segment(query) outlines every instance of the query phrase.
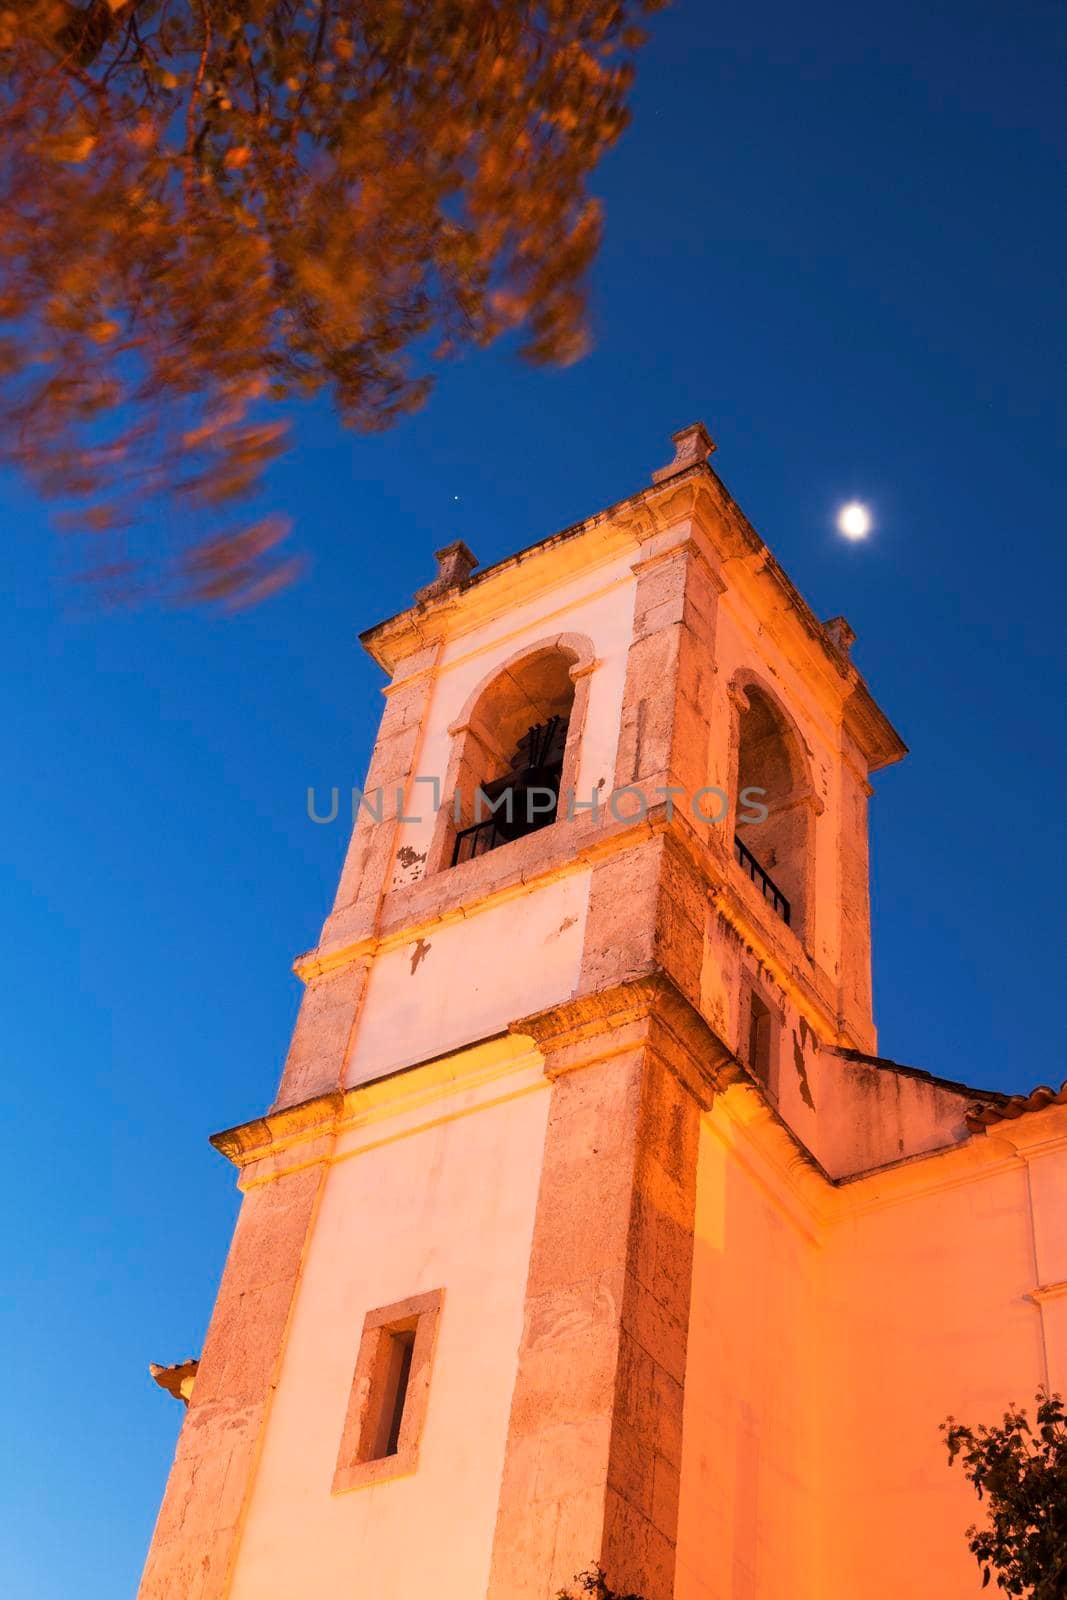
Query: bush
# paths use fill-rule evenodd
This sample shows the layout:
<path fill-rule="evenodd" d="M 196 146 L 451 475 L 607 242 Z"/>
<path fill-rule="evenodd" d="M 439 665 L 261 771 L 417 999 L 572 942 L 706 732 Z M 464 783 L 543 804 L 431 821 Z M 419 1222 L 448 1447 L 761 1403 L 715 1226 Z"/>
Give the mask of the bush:
<path fill-rule="evenodd" d="M 960 1457 L 966 1474 L 989 1509 L 987 1526 L 968 1528 L 969 1547 L 983 1572 L 983 1588 L 995 1578 L 997 1586 L 1007 1594 L 1039 1600 L 1062 1600 L 1067 1594 L 1067 1415 L 1061 1395 L 1038 1391 L 1033 1426 L 1024 1408 L 1008 1407 L 1001 1426 L 974 1429 L 949 1417 L 942 1427 L 951 1465 Z"/>

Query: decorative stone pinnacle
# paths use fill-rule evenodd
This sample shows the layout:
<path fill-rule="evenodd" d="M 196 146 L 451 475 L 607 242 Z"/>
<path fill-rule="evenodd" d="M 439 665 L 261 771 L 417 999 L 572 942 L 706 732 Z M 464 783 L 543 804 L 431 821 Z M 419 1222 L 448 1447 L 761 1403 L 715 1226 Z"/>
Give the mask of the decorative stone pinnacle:
<path fill-rule="evenodd" d="M 415 600 L 420 602 L 431 600 L 453 588 L 462 587 L 468 580 L 471 572 L 478 564 L 477 558 L 462 540 L 458 540 L 434 552 L 438 567 L 437 575 L 431 583 L 416 591 Z"/>
<path fill-rule="evenodd" d="M 671 463 L 653 472 L 652 481 L 658 483 L 697 464 L 703 463 L 716 448 L 703 423 L 698 421 L 671 435 L 675 448 L 675 457 Z"/>
<path fill-rule="evenodd" d="M 845 617 L 837 616 L 824 622 L 823 627 L 836 649 L 847 658 L 856 635 Z"/>

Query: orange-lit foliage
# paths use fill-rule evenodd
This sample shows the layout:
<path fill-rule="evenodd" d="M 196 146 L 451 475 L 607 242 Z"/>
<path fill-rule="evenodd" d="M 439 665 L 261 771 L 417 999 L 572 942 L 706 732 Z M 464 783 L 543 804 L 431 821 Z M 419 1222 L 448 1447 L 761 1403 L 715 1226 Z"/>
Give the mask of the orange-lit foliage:
<path fill-rule="evenodd" d="M 432 366 L 459 348 L 520 328 L 524 355 L 535 361 L 570 361 L 585 347 L 582 278 L 598 243 L 599 215 L 585 188 L 591 169 L 624 127 L 637 17 L 661 0 L 240 0 L 0 0 L 0 449 L 48 493 L 82 505 L 77 524 L 104 532 L 128 526 L 147 501 L 180 498 L 184 523 L 201 529 L 190 544 L 146 574 L 125 558 L 111 572 L 116 582 L 173 584 L 197 598 L 250 599 L 285 580 L 293 567 L 275 549 L 286 529 L 273 517 L 249 527 L 218 522 L 256 487 L 267 463 L 285 449 L 286 423 L 272 406 L 326 388 L 347 425 L 380 429 L 425 398 Z"/>

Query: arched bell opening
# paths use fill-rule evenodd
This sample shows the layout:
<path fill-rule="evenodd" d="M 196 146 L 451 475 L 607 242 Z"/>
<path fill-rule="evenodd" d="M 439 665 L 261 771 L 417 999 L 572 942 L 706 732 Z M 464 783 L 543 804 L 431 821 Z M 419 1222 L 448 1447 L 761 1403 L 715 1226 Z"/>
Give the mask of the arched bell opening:
<path fill-rule="evenodd" d="M 433 854 L 437 869 L 462 864 L 510 842 L 551 826 L 560 815 L 568 788 L 573 786 L 580 726 L 583 722 L 592 652 L 587 640 L 567 635 L 511 659 L 474 693 L 459 724 L 453 727 L 453 747 L 444 806 L 445 819 Z"/>
<path fill-rule="evenodd" d="M 736 859 L 779 917 L 802 938 L 808 921 L 814 829 L 814 815 L 808 765 L 796 731 L 774 699 L 756 684 L 746 683 L 739 697 L 740 711 L 736 788 L 737 814 L 734 847 Z"/>

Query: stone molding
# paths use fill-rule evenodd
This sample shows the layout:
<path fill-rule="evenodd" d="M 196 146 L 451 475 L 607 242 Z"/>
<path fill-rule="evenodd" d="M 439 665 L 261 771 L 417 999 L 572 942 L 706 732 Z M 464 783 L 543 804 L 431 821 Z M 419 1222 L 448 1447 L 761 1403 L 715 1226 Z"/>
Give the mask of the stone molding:
<path fill-rule="evenodd" d="M 1050 1302 L 1058 1299 L 1067 1298 L 1067 1280 L 1055 1283 L 1039 1286 L 1029 1292 L 1027 1298 L 1038 1303 Z"/>
<path fill-rule="evenodd" d="M 812 668 L 831 688 L 838 721 L 843 717 L 874 770 L 899 760 L 908 752 L 905 744 L 875 702 L 855 665 L 834 645 L 825 628 L 751 525 L 709 464 L 701 462 L 681 468 L 661 484 L 651 486 L 473 575 L 462 590 L 452 588 L 441 597 L 393 617 L 361 633 L 361 641 L 375 660 L 391 675 L 401 671 L 405 660 L 446 634 L 453 640 L 479 626 L 502 609 L 537 599 L 590 566 L 580 550 L 585 536 L 598 531 L 598 565 L 648 541 L 676 521 L 691 515 L 699 518 L 721 563 L 758 561 L 756 580 L 773 584 L 778 592 L 774 615 L 797 643 L 800 630 Z"/>
<path fill-rule="evenodd" d="M 581 872 L 667 833 L 688 861 L 693 874 L 702 882 L 708 911 L 724 916 L 791 999 L 818 1036 L 845 1047 L 856 1043 L 843 1025 L 835 991 L 805 951 L 795 933 L 776 917 L 733 859 L 732 850 L 708 839 L 677 813 L 668 821 L 666 802 L 650 808 L 645 819 L 595 826 L 588 822 L 562 822 L 457 867 L 392 892 L 387 900 L 378 931 L 302 954 L 292 968 L 305 984 L 353 963 L 370 960 L 380 952 L 428 936 L 441 925 L 465 919 L 557 879 Z"/>
<path fill-rule="evenodd" d="M 659 969 L 608 988 L 592 990 L 510 1024 L 509 1032 L 531 1038 L 546 1059 L 545 1071 L 550 1080 L 628 1051 L 638 1043 L 651 1047 L 706 1110 L 719 1089 L 737 1079 L 739 1069 L 734 1056 L 666 972 Z M 697 1074 L 685 1069 L 683 1050 L 699 1065 Z"/>
<path fill-rule="evenodd" d="M 492 1087 L 499 1081 L 519 1075 L 541 1059 L 533 1050 L 522 1051 L 506 1029 L 437 1056 L 405 1065 L 344 1090 L 327 1092 L 295 1105 L 280 1108 L 212 1136 L 209 1142 L 242 1172 L 241 1184 L 244 1189 L 307 1165 L 309 1161 L 343 1159 L 336 1152 L 337 1141 L 386 1119 L 417 1115 L 424 1106 L 440 1107 L 442 1099 Z"/>

